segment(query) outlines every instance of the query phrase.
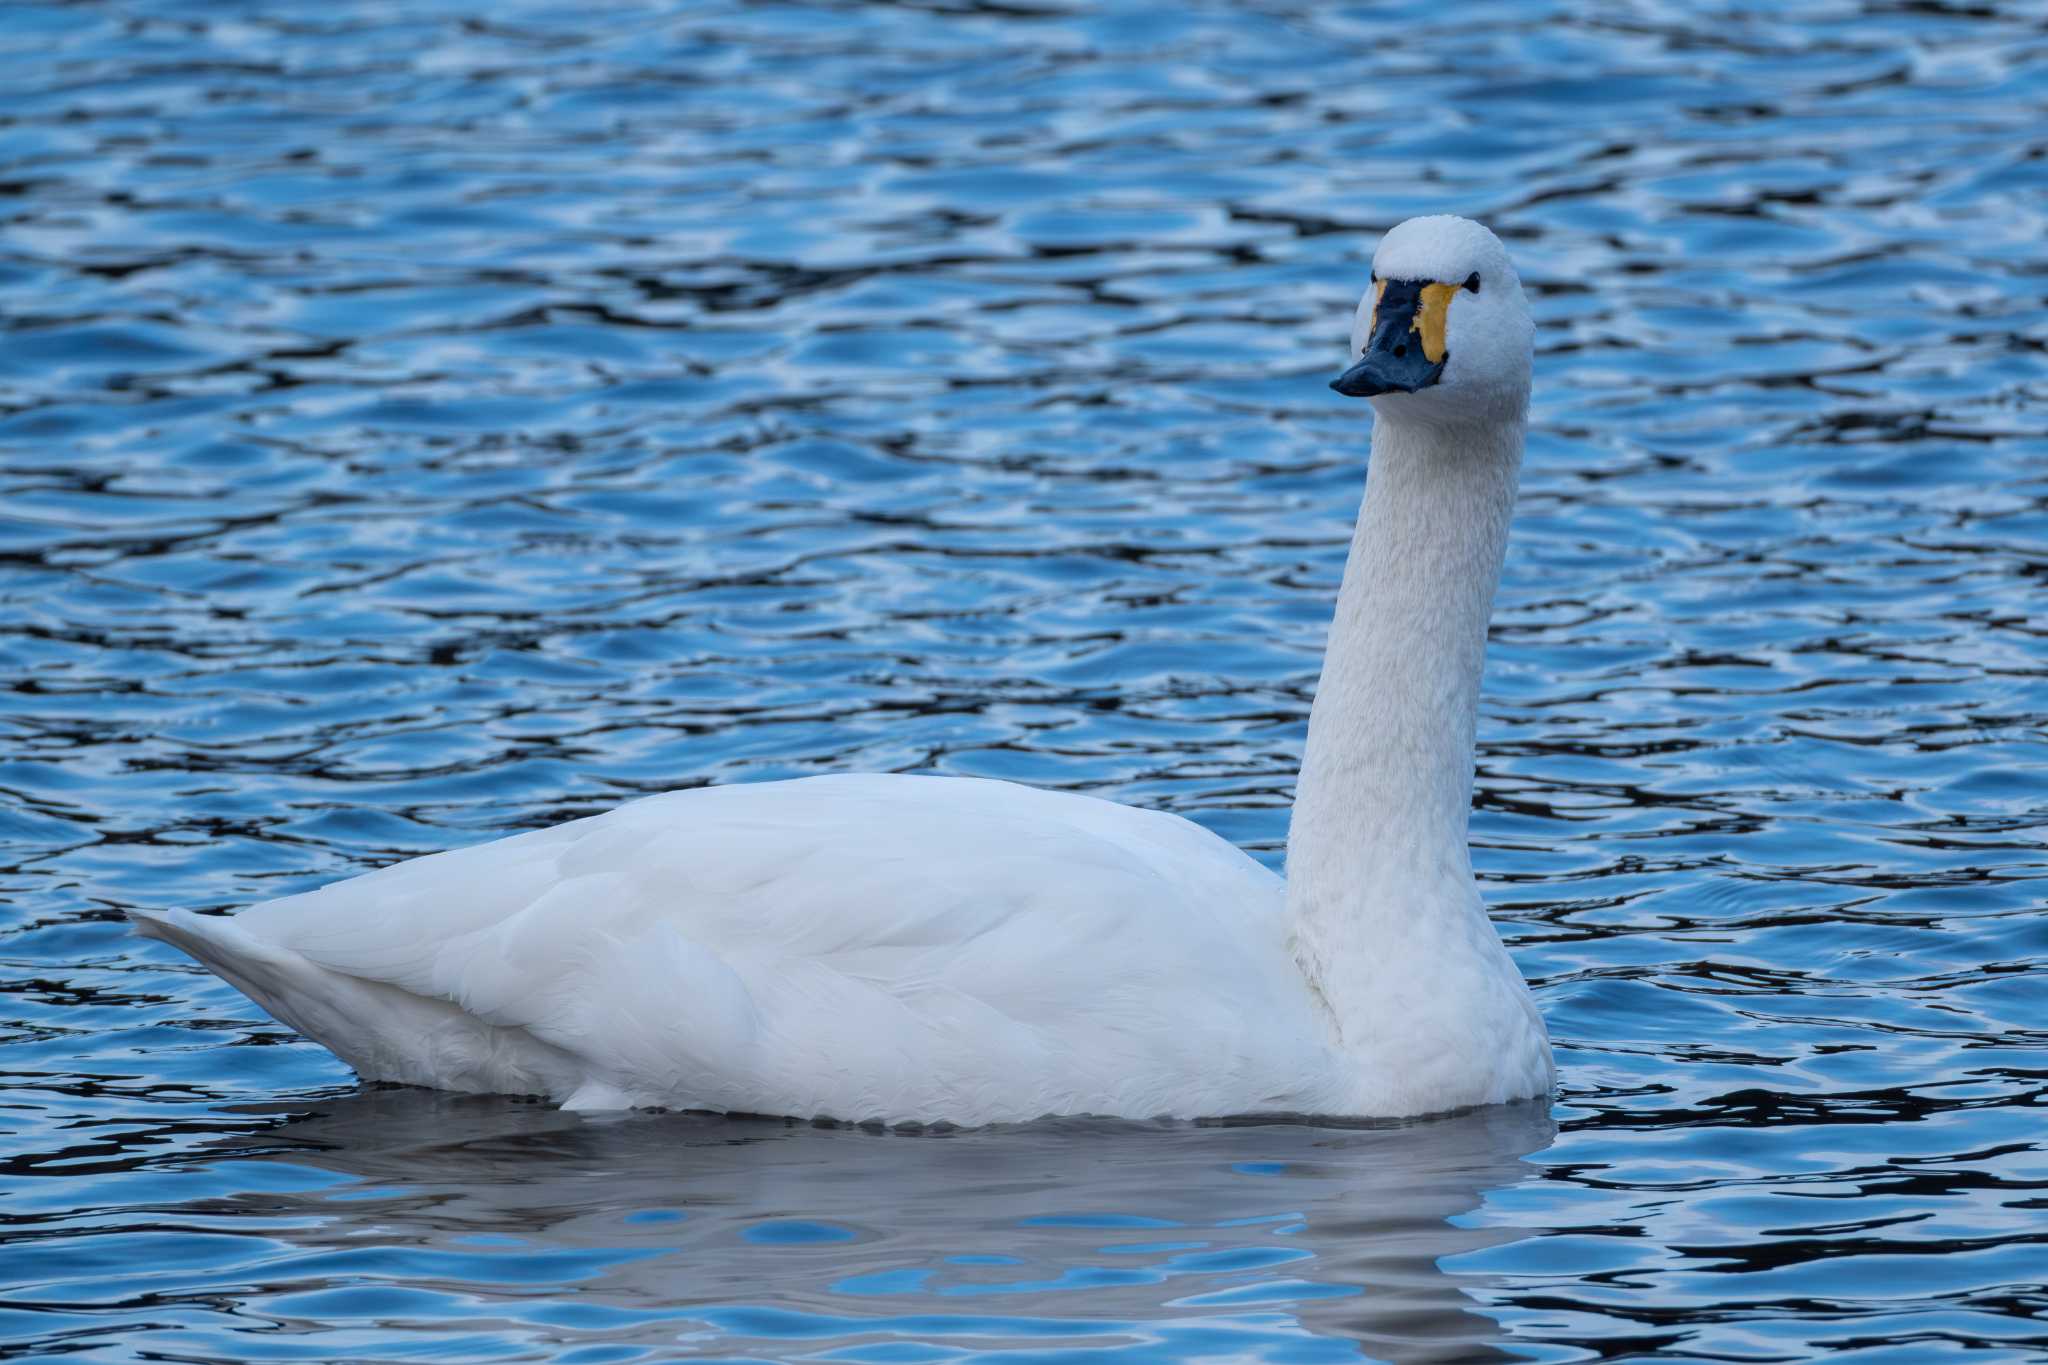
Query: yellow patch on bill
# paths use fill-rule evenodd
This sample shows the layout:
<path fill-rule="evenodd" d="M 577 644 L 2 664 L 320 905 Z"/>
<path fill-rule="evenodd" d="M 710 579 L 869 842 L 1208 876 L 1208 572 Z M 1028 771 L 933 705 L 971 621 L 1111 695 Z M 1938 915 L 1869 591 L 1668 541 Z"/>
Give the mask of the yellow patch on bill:
<path fill-rule="evenodd" d="M 1410 329 L 1421 334 L 1424 355 L 1432 363 L 1443 361 L 1446 351 L 1445 332 L 1450 301 L 1462 286 L 1456 284 L 1430 283 L 1420 289 L 1420 303 Z"/>

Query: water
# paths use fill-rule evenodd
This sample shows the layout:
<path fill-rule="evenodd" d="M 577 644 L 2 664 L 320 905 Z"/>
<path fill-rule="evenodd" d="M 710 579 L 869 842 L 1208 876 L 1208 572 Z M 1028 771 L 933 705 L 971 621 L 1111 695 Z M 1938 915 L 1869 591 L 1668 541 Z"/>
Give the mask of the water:
<path fill-rule="evenodd" d="M 49 1357 L 182 1359 L 1161 1358 L 2048 1359 L 2044 785 L 2048 166 L 2048 29 L 2027 5 L 1598 6 L 932 5 L 206 5 L 14 5 L 0 21 L 0 679 L 0 892 L 5 898 L 0 1349 Z M 1474 831 L 1487 896 L 1559 1044 L 1557 1124 L 1525 1109 L 1396 1129 L 1072 1125 L 920 1137 L 665 1115 L 583 1120 L 521 1102 L 375 1090 L 119 919 L 122 905 L 229 906 L 670 787 L 850 769 L 921 769 L 1022 779 L 1182 811 L 1273 862 L 1362 468 L 1367 414 L 1327 391 L 1377 231 L 1436 209 L 1484 217 L 1511 241 L 1540 317 L 1536 425 L 1489 658 Z"/>

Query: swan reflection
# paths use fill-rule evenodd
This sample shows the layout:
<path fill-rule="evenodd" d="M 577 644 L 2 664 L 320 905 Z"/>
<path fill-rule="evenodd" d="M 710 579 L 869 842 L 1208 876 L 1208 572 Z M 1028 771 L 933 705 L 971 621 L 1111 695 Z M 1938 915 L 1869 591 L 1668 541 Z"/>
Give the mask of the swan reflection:
<path fill-rule="evenodd" d="M 1452 1225 L 1494 1191 L 1533 1174 L 1523 1158 L 1551 1143 L 1556 1128 L 1541 1106 L 1510 1105 L 1418 1125 L 1354 1128 L 1301 1125 L 1173 1126 L 1064 1122 L 926 1135 L 645 1112 L 594 1120 L 534 1104 L 411 1090 L 366 1090 L 318 1102 L 316 1111 L 234 1144 L 236 1159 L 280 1164 L 267 1193 L 235 1196 L 214 1212 L 259 1216 L 282 1247 L 239 1311 L 367 1352 L 420 1348 L 424 1334 L 489 1332 L 493 1350 L 602 1348 L 592 1360 L 692 1353 L 939 1361 L 974 1352 L 1058 1348 L 1239 1358 L 1467 1360 L 1497 1356 L 1498 1328 L 1469 1297 L 1485 1278 L 1444 1272 L 1440 1259 L 1517 1239 L 1521 1230 Z"/>

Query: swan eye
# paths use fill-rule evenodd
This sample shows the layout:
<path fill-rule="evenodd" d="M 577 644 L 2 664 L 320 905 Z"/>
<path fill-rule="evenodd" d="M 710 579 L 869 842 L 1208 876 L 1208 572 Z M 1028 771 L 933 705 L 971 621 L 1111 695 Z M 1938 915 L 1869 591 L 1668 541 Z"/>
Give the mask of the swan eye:
<path fill-rule="evenodd" d="M 1462 284 L 1464 288 L 1475 294 L 1480 291 L 1481 280 L 1478 271 L 1473 271 Z"/>
<path fill-rule="evenodd" d="M 1376 271 L 1373 271 L 1370 276 L 1370 282 L 1376 284 L 1380 281 Z"/>

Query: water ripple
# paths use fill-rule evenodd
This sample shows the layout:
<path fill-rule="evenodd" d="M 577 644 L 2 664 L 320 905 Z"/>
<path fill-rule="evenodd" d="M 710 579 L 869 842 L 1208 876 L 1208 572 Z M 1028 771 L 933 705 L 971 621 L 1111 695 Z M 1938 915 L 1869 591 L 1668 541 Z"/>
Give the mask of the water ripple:
<path fill-rule="evenodd" d="M 0 491 L 0 823 L 5 1349 L 50 1357 L 643 1359 L 685 1354 L 899 1361 L 1072 1352 L 1247 1358 L 2038 1357 L 2048 1038 L 2042 917 L 2048 464 L 2043 463 L 2048 36 L 2027 6 L 1848 2 L 1759 11 L 1665 4 L 1328 7 L 1015 3 L 513 6 L 197 7 L 16 5 L 0 30 Z M 863 767 L 1002 776 L 1183 811 L 1274 863 L 1362 468 L 1362 414 L 1325 391 L 1375 233 L 1433 210 L 1485 217 L 1512 243 L 1538 310 L 1538 406 L 1487 675 L 1474 829 L 1488 899 L 1560 1043 L 1559 1129 L 1525 1112 L 1409 1129 L 1059 1127 L 921 1138 L 652 1115 L 592 1124 L 514 1102 L 371 1091 L 221 984 L 124 932 L 119 906 L 235 904 L 671 787 Z"/>

